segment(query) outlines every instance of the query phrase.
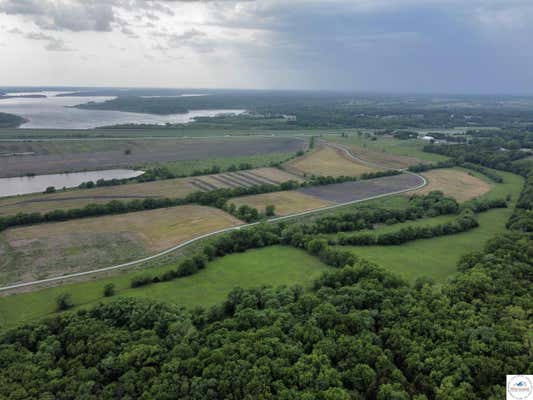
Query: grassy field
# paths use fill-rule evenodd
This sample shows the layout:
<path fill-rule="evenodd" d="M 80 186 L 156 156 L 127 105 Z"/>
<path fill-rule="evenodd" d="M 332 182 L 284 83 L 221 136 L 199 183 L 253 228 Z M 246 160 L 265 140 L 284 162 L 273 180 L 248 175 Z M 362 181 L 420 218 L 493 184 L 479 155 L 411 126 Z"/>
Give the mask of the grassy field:
<path fill-rule="evenodd" d="M 324 207 L 335 203 L 333 203 L 319 199 L 315 197 L 306 195 L 296 191 L 284 191 L 280 192 L 277 192 L 241 197 L 230 200 L 230 202 L 234 204 L 238 207 L 245 204 L 255 208 L 260 211 L 264 211 L 267 205 L 274 205 L 276 215 L 281 216 L 314 209 Z"/>
<path fill-rule="evenodd" d="M 216 208 L 190 205 L 131 213 L 120 215 L 106 216 L 8 229 L 0 234 L 0 282 L 5 283 L 20 281 L 26 281 L 109 266 L 136 259 L 165 249 L 199 235 L 224 228 L 241 224 L 239 220 Z"/>
<path fill-rule="evenodd" d="M 340 248 L 349 250 L 361 257 L 374 262 L 412 282 L 417 278 L 424 276 L 432 278 L 435 282 L 442 283 L 455 273 L 457 263 L 462 255 L 472 251 L 481 249 L 487 240 L 499 233 L 505 231 L 505 223 L 513 210 L 507 209 L 493 210 L 478 215 L 479 227 L 467 232 L 455 235 L 418 240 L 398 246 L 339 246 Z"/>
<path fill-rule="evenodd" d="M 404 168 L 424 161 L 431 162 L 438 162 L 446 159 L 446 157 L 440 155 L 424 152 L 422 149 L 425 143 L 417 139 L 401 140 L 385 136 L 377 137 L 376 141 L 362 135 L 352 134 L 346 137 L 336 136 L 329 136 L 327 140 L 341 144 L 347 145 L 352 151 L 356 155 L 367 161 L 373 162 L 387 166 L 391 168 Z"/>
<path fill-rule="evenodd" d="M 466 201 L 480 196 L 491 191 L 491 186 L 486 180 L 477 177 L 465 170 L 454 168 L 446 169 L 438 169 L 427 171 L 422 174 L 428 181 L 427 185 L 415 193 L 420 194 L 426 194 L 432 191 L 438 190 L 443 192 L 447 196 L 453 197 L 460 202 Z"/>
<path fill-rule="evenodd" d="M 243 163 L 250 164 L 253 168 L 266 167 L 274 163 L 278 163 L 283 162 L 292 157 L 295 153 L 280 152 L 282 153 L 260 154 L 252 156 L 237 157 L 215 158 L 204 160 L 187 160 L 171 162 L 141 165 L 141 168 L 148 167 L 162 166 L 167 168 L 172 172 L 178 175 L 189 175 L 196 171 L 209 169 L 215 166 L 217 166 L 224 170 L 233 165 L 238 166 Z"/>
<path fill-rule="evenodd" d="M 288 247 L 275 246 L 228 256 L 218 259 L 208 265 L 206 269 L 195 275 L 168 282 L 135 289 L 129 288 L 132 277 L 145 274 L 146 272 L 129 273 L 109 278 L 68 285 L 32 292 L 0 297 L 0 330 L 55 314 L 55 298 L 62 293 L 70 293 L 74 302 L 77 307 L 87 307 L 103 299 L 103 287 L 108 283 L 114 283 L 117 291 L 117 296 L 147 297 L 189 307 L 200 306 L 210 306 L 223 300 L 229 291 L 236 286 L 245 288 L 266 285 L 291 285 L 298 284 L 307 287 L 328 268 L 317 259 L 300 250 Z M 155 274 L 174 268 L 174 265 L 150 270 Z"/>
<path fill-rule="evenodd" d="M 314 175 L 319 176 L 357 176 L 365 173 L 377 171 L 377 168 L 372 168 L 349 159 L 341 151 L 328 147 L 321 147 L 303 156 L 290 161 L 282 166 L 289 171 L 298 174 L 306 176 Z"/>

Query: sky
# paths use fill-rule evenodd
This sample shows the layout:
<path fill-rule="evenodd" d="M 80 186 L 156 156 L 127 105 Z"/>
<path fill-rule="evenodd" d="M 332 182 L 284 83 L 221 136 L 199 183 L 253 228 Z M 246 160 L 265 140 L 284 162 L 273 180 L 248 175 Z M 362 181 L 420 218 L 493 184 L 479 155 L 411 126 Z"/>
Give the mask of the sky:
<path fill-rule="evenodd" d="M 415 93 L 420 92 L 502 94 L 533 94 L 533 0 L 222 0 L 218 1 L 200 0 L 147 1 L 139 0 L 0 0 L 0 85 L 132 86 L 137 87 L 300 89 Z"/>

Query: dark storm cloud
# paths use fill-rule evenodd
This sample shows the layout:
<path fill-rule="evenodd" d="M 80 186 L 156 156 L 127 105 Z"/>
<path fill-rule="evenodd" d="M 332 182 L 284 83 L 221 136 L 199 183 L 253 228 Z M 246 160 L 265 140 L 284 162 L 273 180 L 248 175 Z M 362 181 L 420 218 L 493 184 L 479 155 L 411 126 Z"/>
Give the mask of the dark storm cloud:
<path fill-rule="evenodd" d="M 275 66 L 299 70 L 309 86 L 324 88 L 394 91 L 491 92 L 532 92 L 533 45 L 527 38 L 533 36 L 533 28 L 528 22 L 533 16 L 532 1 L 510 0 L 506 1 L 488 0 L 459 1 L 455 0 L 428 1 L 402 0 L 349 1 L 335 0 L 324 2 L 295 0 L 291 2 L 275 1 L 253 3 L 236 7 L 214 6 L 215 24 L 226 27 L 263 30 L 269 34 L 270 44 L 263 49 L 244 45 L 241 52 L 259 66 L 266 63 Z"/>

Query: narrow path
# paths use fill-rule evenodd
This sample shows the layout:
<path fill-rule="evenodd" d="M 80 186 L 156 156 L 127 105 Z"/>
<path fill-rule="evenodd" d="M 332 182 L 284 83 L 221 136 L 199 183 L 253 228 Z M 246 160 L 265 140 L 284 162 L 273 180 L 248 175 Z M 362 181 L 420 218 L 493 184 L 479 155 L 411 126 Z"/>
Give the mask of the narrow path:
<path fill-rule="evenodd" d="M 95 274 L 128 267 L 140 264 L 155 259 L 172 252 L 185 247 L 200 240 L 219 234 L 250 227 L 258 224 L 261 222 L 256 222 L 232 227 L 226 228 L 195 237 L 161 252 L 144 258 L 108 267 L 87 271 L 65 275 L 39 280 L 0 287 L 0 292 L 31 286 L 42 284 Z M 400 171 L 416 176 L 420 179 L 420 183 L 413 187 L 377 195 L 371 196 L 365 198 L 337 204 L 302 212 L 291 214 L 286 216 L 271 218 L 267 222 L 271 223 L 321 212 L 353 204 L 408 192 L 419 189 L 427 185 L 427 180 L 421 175 L 409 171 L 397 169 Z M 325 142 L 325 144 L 344 151 L 347 156 L 358 162 L 383 168 L 382 166 L 362 160 L 355 156 L 346 148 L 340 145 Z"/>

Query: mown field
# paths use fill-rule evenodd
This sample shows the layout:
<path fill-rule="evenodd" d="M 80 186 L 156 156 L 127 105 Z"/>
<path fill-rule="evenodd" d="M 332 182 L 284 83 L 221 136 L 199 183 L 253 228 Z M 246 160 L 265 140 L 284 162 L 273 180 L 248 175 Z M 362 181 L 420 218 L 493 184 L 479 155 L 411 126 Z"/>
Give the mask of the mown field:
<path fill-rule="evenodd" d="M 283 168 L 293 173 L 305 176 L 358 176 L 364 173 L 376 172 L 380 169 L 367 166 L 350 159 L 341 151 L 327 146 L 323 146 L 308 153 L 301 157 L 294 159 L 283 164 Z"/>
<path fill-rule="evenodd" d="M 313 257 L 301 250 L 280 246 L 274 246 L 268 248 L 253 250 L 244 253 L 231 255 L 216 260 L 209 264 L 207 268 L 194 275 L 168 282 L 135 289 L 130 288 L 131 279 L 135 276 L 140 276 L 144 272 L 127 273 L 108 278 L 45 289 L 38 291 L 0 297 L 0 330 L 5 329 L 50 315 L 55 314 L 55 298 L 62 293 L 70 293 L 74 302 L 77 307 L 86 307 L 103 300 L 103 287 L 108 283 L 116 284 L 117 296 L 147 297 L 170 302 L 187 307 L 210 306 L 223 300 L 229 291 L 237 286 L 245 288 L 267 285 L 291 285 L 298 284 L 307 287 L 324 272 L 329 268 Z M 159 273 L 174 268 L 174 264 L 166 267 L 153 268 L 150 272 Z"/>
<path fill-rule="evenodd" d="M 332 202 L 322 200 L 316 197 L 303 194 L 297 191 L 285 191 L 281 192 L 278 192 L 239 197 L 229 201 L 238 207 L 245 204 L 261 211 L 265 210 L 266 206 L 271 205 L 275 205 L 275 215 L 280 216 L 306 211 L 323 207 L 333 204 Z"/>
<path fill-rule="evenodd" d="M 377 140 L 372 140 L 364 135 L 350 134 L 346 137 L 338 136 L 328 136 L 327 140 L 333 142 L 345 145 L 351 150 L 353 154 L 365 160 L 392 168 L 403 168 L 423 162 L 436 162 L 445 160 L 447 158 L 440 155 L 424 152 L 422 149 L 426 143 L 418 139 L 401 140 L 386 136 L 377 137 Z"/>
<path fill-rule="evenodd" d="M 475 176 L 472 172 L 462 169 L 456 168 L 450 169 L 440 169 L 430 170 L 421 174 L 428 180 L 428 184 L 424 187 L 416 191 L 417 194 L 426 194 L 435 190 L 440 190 L 447 196 L 453 197 L 460 202 L 466 201 L 483 195 L 491 190 L 491 184 L 484 178 Z"/>
<path fill-rule="evenodd" d="M 105 267 L 133 260 L 164 250 L 191 238 L 213 231 L 243 223 L 220 209 L 200 206 L 188 205 L 119 215 L 106 216 L 8 229 L 0 234 L 0 282 L 5 284 L 21 281 L 29 281 L 54 276 Z"/>

